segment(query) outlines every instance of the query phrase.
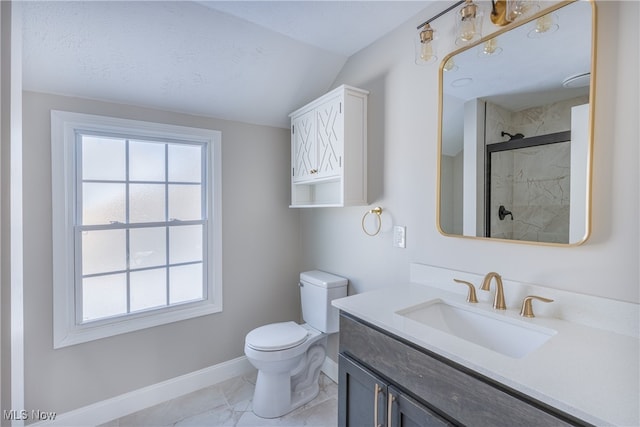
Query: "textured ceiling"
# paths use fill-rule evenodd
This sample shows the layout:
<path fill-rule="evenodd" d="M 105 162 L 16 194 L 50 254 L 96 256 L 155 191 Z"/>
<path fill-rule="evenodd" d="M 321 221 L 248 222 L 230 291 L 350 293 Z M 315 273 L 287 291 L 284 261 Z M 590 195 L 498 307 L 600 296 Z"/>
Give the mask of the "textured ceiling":
<path fill-rule="evenodd" d="M 328 90 L 349 56 L 404 22 L 429 5 L 429 1 L 298 1 L 278 2 L 270 1 L 202 2 L 180 1 L 88 1 L 66 2 L 31 1 L 23 3 L 24 63 L 24 89 L 29 90 L 76 96 L 288 128 L 288 113 Z"/>
<path fill-rule="evenodd" d="M 370 44 L 425 8 L 427 2 L 421 1 L 266 1 L 200 1 L 201 4 L 246 20 L 315 47 L 348 57 Z"/>

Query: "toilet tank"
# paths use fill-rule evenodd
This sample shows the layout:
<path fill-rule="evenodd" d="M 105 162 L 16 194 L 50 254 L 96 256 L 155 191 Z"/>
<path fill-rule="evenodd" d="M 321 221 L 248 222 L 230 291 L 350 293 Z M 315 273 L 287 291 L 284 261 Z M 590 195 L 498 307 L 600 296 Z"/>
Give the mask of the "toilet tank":
<path fill-rule="evenodd" d="M 315 329 L 325 333 L 334 333 L 339 331 L 339 311 L 330 304 L 332 300 L 338 298 L 346 297 L 348 280 L 345 278 L 321 271 L 317 270 L 300 273 L 300 285 L 302 312 L 304 321 L 309 325 Z"/>

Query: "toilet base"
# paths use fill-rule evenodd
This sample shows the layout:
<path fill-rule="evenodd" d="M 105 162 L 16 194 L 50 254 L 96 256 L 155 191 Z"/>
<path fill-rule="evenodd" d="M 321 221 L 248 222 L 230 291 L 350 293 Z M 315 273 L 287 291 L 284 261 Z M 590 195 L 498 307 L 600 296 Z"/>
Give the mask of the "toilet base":
<path fill-rule="evenodd" d="M 262 418 L 275 418 L 280 417 L 292 411 L 314 399 L 320 392 L 319 381 L 320 370 L 326 354 L 326 340 L 321 340 L 322 343 L 311 346 L 296 368 L 291 372 L 266 372 L 259 370 L 252 404 L 254 414 Z"/>
<path fill-rule="evenodd" d="M 264 418 L 276 418 L 289 412 L 291 407 L 290 378 L 290 373 L 267 373 L 259 370 L 252 404 L 254 413 L 258 416 Z"/>

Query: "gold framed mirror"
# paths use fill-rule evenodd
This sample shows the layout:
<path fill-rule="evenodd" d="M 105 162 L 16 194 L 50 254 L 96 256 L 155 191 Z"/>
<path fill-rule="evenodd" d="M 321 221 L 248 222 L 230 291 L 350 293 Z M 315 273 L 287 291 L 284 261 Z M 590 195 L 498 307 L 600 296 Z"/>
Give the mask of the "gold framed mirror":
<path fill-rule="evenodd" d="M 502 241 L 554 245 L 578 245 L 586 241 L 590 233 L 591 176 L 595 77 L 595 5 L 593 1 L 563 2 L 532 14 L 530 18 L 514 23 L 446 56 L 439 67 L 439 140 L 437 226 L 441 233 L 448 236 L 497 239 Z"/>

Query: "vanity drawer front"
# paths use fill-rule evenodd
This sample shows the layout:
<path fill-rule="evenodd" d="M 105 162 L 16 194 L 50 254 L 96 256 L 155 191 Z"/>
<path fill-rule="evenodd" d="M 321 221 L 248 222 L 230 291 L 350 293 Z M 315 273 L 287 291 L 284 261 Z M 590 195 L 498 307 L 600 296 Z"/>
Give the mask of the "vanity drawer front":
<path fill-rule="evenodd" d="M 500 426 L 511 427 L 516 425 L 555 426 L 586 425 L 568 415 L 557 413 L 541 404 L 528 401 L 517 393 L 479 376 L 464 372 L 450 363 L 444 361 L 380 331 L 342 314 L 340 318 L 340 352 L 345 353 L 365 364 L 375 371 L 457 422 L 462 425 L 496 427 Z"/>

